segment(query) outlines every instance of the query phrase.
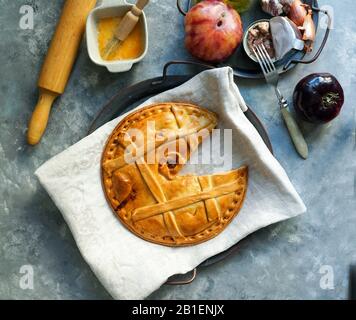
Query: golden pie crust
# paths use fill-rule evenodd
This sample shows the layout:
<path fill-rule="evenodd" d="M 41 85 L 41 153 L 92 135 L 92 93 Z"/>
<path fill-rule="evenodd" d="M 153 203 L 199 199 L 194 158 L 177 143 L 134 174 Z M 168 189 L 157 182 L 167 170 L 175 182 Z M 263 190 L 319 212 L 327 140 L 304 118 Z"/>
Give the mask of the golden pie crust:
<path fill-rule="evenodd" d="M 137 236 L 154 243 L 169 246 L 181 246 L 194 245 L 208 240 L 220 234 L 237 214 L 242 206 L 246 194 L 248 178 L 248 167 L 243 167 L 224 173 L 202 176 L 191 175 L 177 176 L 178 173 L 206 135 L 200 132 L 210 133 L 217 124 L 217 115 L 207 110 L 191 104 L 183 103 L 159 103 L 141 109 L 129 115 L 119 123 L 107 141 L 102 158 L 102 179 L 104 192 L 110 205 L 124 225 Z M 125 150 L 132 145 L 136 148 L 135 159 L 129 163 L 125 157 Z M 140 129 L 145 139 L 133 138 L 132 129 Z M 154 124 L 154 134 L 148 134 L 147 123 Z M 153 157 L 159 161 L 147 161 Z"/>

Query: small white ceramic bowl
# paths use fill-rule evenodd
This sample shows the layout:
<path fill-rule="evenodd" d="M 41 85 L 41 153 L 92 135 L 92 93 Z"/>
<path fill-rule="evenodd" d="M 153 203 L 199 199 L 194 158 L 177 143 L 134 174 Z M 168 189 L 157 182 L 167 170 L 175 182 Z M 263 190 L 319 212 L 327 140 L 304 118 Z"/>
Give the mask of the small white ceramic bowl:
<path fill-rule="evenodd" d="M 106 67 L 111 73 L 125 72 L 130 70 L 134 64 L 142 60 L 146 55 L 148 48 L 148 31 L 146 17 L 144 13 L 140 16 L 144 45 L 144 51 L 140 57 L 133 59 L 123 60 L 107 61 L 101 58 L 99 50 L 98 39 L 98 23 L 100 19 L 112 17 L 123 17 L 131 8 L 133 4 L 129 4 L 124 0 L 104 0 L 101 5 L 93 10 L 88 17 L 86 27 L 86 36 L 88 53 L 90 58 L 95 64 Z"/>

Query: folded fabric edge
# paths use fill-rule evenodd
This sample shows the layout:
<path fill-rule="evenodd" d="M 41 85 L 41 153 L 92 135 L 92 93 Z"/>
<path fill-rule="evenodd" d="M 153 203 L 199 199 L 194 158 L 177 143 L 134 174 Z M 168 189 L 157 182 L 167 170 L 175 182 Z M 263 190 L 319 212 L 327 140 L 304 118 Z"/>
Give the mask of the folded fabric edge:
<path fill-rule="evenodd" d="M 275 177 L 278 178 L 279 182 L 283 184 L 286 190 L 289 190 L 293 198 L 297 201 L 300 206 L 301 212 L 300 214 L 296 214 L 296 216 L 305 213 L 307 209 L 304 203 L 291 181 L 286 171 L 275 157 L 270 151 L 267 147 L 262 138 L 254 126 L 251 126 L 251 132 L 253 132 L 254 138 L 254 143 L 252 141 L 252 137 L 244 131 L 241 132 L 250 143 L 252 145 L 258 142 L 259 148 L 254 148 L 256 151 L 260 149 L 259 156 L 262 160 L 262 150 L 264 149 L 264 154 L 270 158 L 269 160 L 275 164 L 269 169 L 278 169 L 279 172 L 275 172 Z M 228 70 L 228 76 L 230 84 L 230 88 L 234 94 L 237 104 L 240 108 L 236 110 L 243 117 L 244 121 L 246 121 L 251 124 L 245 115 L 244 112 L 248 109 L 244 99 L 241 94 L 239 89 L 234 80 L 233 71 L 230 67 L 226 67 Z M 232 117 L 232 121 L 235 122 L 238 117 Z M 288 217 L 294 217 L 289 215 Z M 239 112 L 240 110 L 243 112 Z"/>

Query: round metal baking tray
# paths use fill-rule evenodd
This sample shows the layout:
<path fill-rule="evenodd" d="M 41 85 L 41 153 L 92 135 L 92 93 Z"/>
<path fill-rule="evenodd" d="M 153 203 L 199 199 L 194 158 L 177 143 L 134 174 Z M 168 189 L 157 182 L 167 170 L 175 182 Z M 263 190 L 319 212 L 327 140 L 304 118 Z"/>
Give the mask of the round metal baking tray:
<path fill-rule="evenodd" d="M 88 135 L 92 133 L 101 126 L 123 114 L 131 110 L 145 100 L 157 94 L 174 88 L 186 82 L 198 74 L 198 72 L 187 75 L 168 75 L 169 66 L 178 64 L 183 65 L 192 65 L 203 66 L 199 63 L 188 61 L 170 61 L 163 68 L 163 76 L 143 81 L 120 90 L 102 109 L 95 118 L 88 131 Z M 273 153 L 273 148 L 266 129 L 251 108 L 251 107 L 244 113 L 249 120 L 256 129 L 271 152 Z M 185 275 L 177 275 L 170 278 L 166 284 L 181 285 L 190 283 L 195 279 L 197 272 L 196 268 L 194 270 Z M 199 267 L 205 267 L 221 261 L 238 249 L 238 243 L 227 250 L 208 259 L 202 263 Z M 205 68 L 211 68 L 211 66 L 205 66 Z"/>

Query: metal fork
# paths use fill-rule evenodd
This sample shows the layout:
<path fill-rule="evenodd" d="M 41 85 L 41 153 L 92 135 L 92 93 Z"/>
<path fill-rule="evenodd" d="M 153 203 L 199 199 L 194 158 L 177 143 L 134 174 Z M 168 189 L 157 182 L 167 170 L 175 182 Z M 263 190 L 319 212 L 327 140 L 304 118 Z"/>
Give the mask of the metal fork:
<path fill-rule="evenodd" d="M 308 147 L 301 131 L 297 123 L 290 113 L 288 109 L 288 102 L 283 96 L 278 87 L 279 75 L 271 58 L 268 53 L 263 44 L 254 46 L 252 49 L 260 65 L 267 83 L 273 86 L 278 100 L 282 115 L 288 130 L 291 138 L 297 151 L 302 158 L 306 159 L 308 156 Z"/>

